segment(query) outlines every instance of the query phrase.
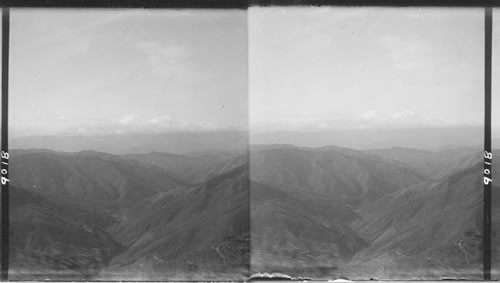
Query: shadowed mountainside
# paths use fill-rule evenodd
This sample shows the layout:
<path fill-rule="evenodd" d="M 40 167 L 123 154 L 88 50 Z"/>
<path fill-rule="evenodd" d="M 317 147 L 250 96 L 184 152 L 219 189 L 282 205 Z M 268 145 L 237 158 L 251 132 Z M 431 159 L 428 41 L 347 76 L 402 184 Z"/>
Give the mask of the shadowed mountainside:
<path fill-rule="evenodd" d="M 228 171 L 237 166 L 248 163 L 248 159 L 245 154 L 241 154 L 225 152 L 193 153 L 185 155 L 155 152 L 144 154 L 137 154 L 125 155 L 124 157 L 144 163 L 158 166 L 176 175 L 185 180 L 190 180 L 191 182 L 198 183 L 206 180 L 222 172 Z"/>
<path fill-rule="evenodd" d="M 312 149 L 287 146 L 260 146 L 252 148 L 250 178 L 260 183 L 252 186 L 252 236 L 252 272 L 281 272 L 296 276 L 305 276 L 319 279 L 345 277 L 352 279 L 368 279 L 373 277 L 395 279 L 479 278 L 481 274 L 480 260 L 481 252 L 482 172 L 481 155 L 472 151 L 457 158 L 452 150 L 436 153 L 447 160 L 457 160 L 452 168 L 435 166 L 436 175 L 426 174 L 417 168 L 436 161 L 434 154 L 414 155 L 414 159 L 398 160 L 393 150 L 383 150 L 376 153 L 359 151 L 336 147 L 327 147 Z M 312 242 L 326 243 L 316 249 Z M 279 228 L 271 228 L 270 222 L 279 223 Z"/>
<path fill-rule="evenodd" d="M 111 267 L 102 272 L 104 276 L 108 276 L 112 279 L 122 278 L 129 279 L 133 278 L 158 280 L 165 277 L 176 280 L 214 280 L 243 279 L 249 260 L 249 239 L 248 164 L 244 164 L 194 187 L 172 190 L 144 200 L 133 207 L 126 215 L 127 220 L 109 229 L 127 249 L 124 253 L 114 258 Z M 152 267 L 146 274 L 141 269 L 146 261 Z M 141 263 L 137 265 L 137 259 L 144 259 Z"/>
<path fill-rule="evenodd" d="M 328 278 L 338 268 L 351 259 L 354 254 L 368 245 L 358 234 L 347 225 L 358 217 L 349 206 L 337 200 L 333 196 L 324 194 L 314 194 L 291 187 L 274 185 L 268 185 L 256 182 L 251 182 L 251 191 L 252 255 L 251 260 L 252 272 L 280 272 L 295 276 L 303 276 L 319 278 Z"/>
<path fill-rule="evenodd" d="M 97 212 L 83 205 L 73 206 L 74 202 L 65 200 L 61 198 L 57 199 L 52 198 L 48 195 L 40 194 L 31 189 L 24 189 L 11 185 L 10 202 L 10 212 L 11 226 L 10 249 L 11 279 L 18 280 L 36 279 L 41 280 L 47 278 L 62 280 L 92 279 L 102 267 L 106 266 L 112 258 L 125 249 L 105 230 L 116 221 L 108 215 Z"/>
<path fill-rule="evenodd" d="M 426 178 L 402 162 L 385 159 L 375 155 L 366 154 L 362 152 L 344 148 L 330 146 L 314 149 L 293 147 L 279 148 L 262 148 L 250 151 L 251 174 L 250 179 L 267 184 L 277 184 L 300 188 L 311 193 L 320 193 L 332 196 L 338 201 L 353 205 L 372 201 L 386 194 L 426 180 Z"/>
<path fill-rule="evenodd" d="M 481 150 L 466 147 L 462 147 L 437 151 L 429 151 L 398 147 L 394 147 L 389 149 L 367 150 L 365 152 L 381 156 L 381 157 L 402 162 L 412 167 L 422 174 L 435 180 L 439 179 L 456 170 L 469 166 L 481 161 Z"/>
<path fill-rule="evenodd" d="M 14 190 L 11 205 L 14 246 L 11 257 L 15 259 L 13 278 L 25 280 L 45 279 L 102 280 L 139 278 L 145 280 L 187 279 L 200 280 L 206 278 L 236 280 L 248 276 L 249 233 L 248 216 L 248 163 L 240 156 L 225 160 L 214 177 L 198 184 L 186 181 L 161 167 L 109 154 L 94 152 L 65 153 L 42 150 L 13 151 L 11 158 L 11 183 Z"/>
<path fill-rule="evenodd" d="M 179 187 L 186 186 L 190 183 L 177 177 L 173 174 L 156 166 L 143 164 L 108 154 L 93 152 L 64 153 L 45 151 L 31 152 L 14 151 L 11 158 L 10 171 L 12 183 L 22 187 L 53 194 L 58 197 L 64 197 L 79 198 L 86 202 L 96 202 L 114 209 L 127 209 L 142 199 Z"/>
<path fill-rule="evenodd" d="M 482 247 L 482 164 L 478 163 L 473 166 L 450 174 L 438 181 L 424 182 L 387 195 L 377 201 L 363 206 L 358 210 L 361 218 L 350 226 L 371 243 L 369 247 L 358 253 L 349 265 L 350 278 L 364 278 L 368 276 L 391 279 L 433 279 L 446 277 L 476 279 L 481 278 Z"/>
<path fill-rule="evenodd" d="M 482 158 L 473 151 L 444 150 L 430 153 L 397 148 L 384 150 L 360 151 L 340 147 L 302 148 L 288 145 L 252 146 L 250 156 L 216 152 L 204 152 L 186 155 L 159 153 L 119 156 L 89 151 L 76 153 L 66 153 L 38 150 L 13 151 L 11 156 L 13 266 L 19 279 L 30 279 L 175 280 L 241 280 L 248 276 L 249 263 L 252 272 L 280 272 L 295 276 L 329 279 L 342 276 L 354 279 L 384 278 L 395 279 L 434 279 L 448 277 L 475 279 L 480 275 L 480 259 L 482 196 Z M 500 210 L 494 205 L 494 232 L 500 225 Z M 494 258 L 499 259 L 498 245 L 494 245 Z M 498 166 L 494 166 L 494 178 L 498 176 Z"/>

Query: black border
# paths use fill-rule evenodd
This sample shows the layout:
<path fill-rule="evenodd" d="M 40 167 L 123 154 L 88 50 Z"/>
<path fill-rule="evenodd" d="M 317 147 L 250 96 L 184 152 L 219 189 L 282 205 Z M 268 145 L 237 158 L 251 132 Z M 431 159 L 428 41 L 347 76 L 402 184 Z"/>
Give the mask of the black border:
<path fill-rule="evenodd" d="M 222 9 L 227 8 L 246 9 L 248 6 L 248 0 L 164 0 L 84 0 L 14 0 L 0 0 L 0 6 L 6 6 L 14 8 L 25 7 L 64 8 L 207 8 Z"/>
<path fill-rule="evenodd" d="M 206 8 L 223 9 L 227 8 L 246 9 L 252 6 L 382 6 L 405 7 L 421 7 L 425 6 L 434 7 L 476 7 L 480 8 L 487 7 L 500 7 L 500 0 L 396 0 L 0 0 L 0 6 L 5 7 L 19 8 L 23 7 L 28 8 L 119 8 Z"/>
<path fill-rule="evenodd" d="M 372 6 L 407 7 L 487 7 L 500 6 L 500 1 L 496 0 L 459 0 L 416 0 L 412 1 L 408 0 L 387 0 L 383 1 L 371 0 L 335 0 L 331 1 L 325 0 L 249 0 L 249 6 Z"/>
<path fill-rule="evenodd" d="M 491 152 L 491 109 L 492 45 L 492 7 L 500 7 L 500 0 L 431 0 L 387 0 L 383 1 L 369 0 L 338 0 L 334 1 L 320 0 L 192 0 L 83 0 L 0 0 L 2 8 L 2 83 L 1 148 L 3 152 L 8 152 L 8 97 L 9 43 L 10 20 L 9 7 L 16 8 L 196 8 L 219 9 L 246 9 L 253 6 L 379 6 L 406 7 L 472 7 L 485 8 L 485 83 L 484 104 L 485 108 L 484 119 L 484 148 L 485 152 Z M 484 184 L 483 227 L 483 280 L 491 280 L 491 183 Z M 1 189 L 1 228 L 2 234 L 1 245 L 2 249 L 1 255 L 0 280 L 8 281 L 9 257 L 9 188 L 8 182 Z M 485 164 L 483 168 L 491 171 L 491 164 Z M 8 170 L 8 165 L 2 164 L 0 168 Z M 3 176 L 8 178 L 8 173 Z"/>
<path fill-rule="evenodd" d="M 484 80 L 485 86 L 484 93 L 484 150 L 484 173 L 485 177 L 491 177 L 491 158 L 487 158 L 487 153 L 491 154 L 491 112 L 492 70 L 492 8 L 485 8 L 484 14 L 485 32 L 485 56 L 484 67 L 485 65 Z M 483 201 L 483 280 L 491 280 L 491 262 L 492 258 L 491 243 L 491 229 L 492 223 L 491 219 L 492 215 L 492 186 L 491 182 L 484 182 Z"/>
<path fill-rule="evenodd" d="M 2 8 L 2 76 L 1 74 L 2 92 L 1 141 L 1 147 L 2 153 L 8 153 L 8 88 L 9 66 L 9 46 L 10 24 L 10 8 Z M 9 257 L 9 223 L 9 182 L 7 182 L 1 186 L 1 236 L 1 255 L 0 280 L 4 281 L 8 281 Z M 7 171 L 4 175 L 3 172 L 1 176 L 8 179 L 8 158 L 6 159 L 2 156 L 0 169 Z"/>

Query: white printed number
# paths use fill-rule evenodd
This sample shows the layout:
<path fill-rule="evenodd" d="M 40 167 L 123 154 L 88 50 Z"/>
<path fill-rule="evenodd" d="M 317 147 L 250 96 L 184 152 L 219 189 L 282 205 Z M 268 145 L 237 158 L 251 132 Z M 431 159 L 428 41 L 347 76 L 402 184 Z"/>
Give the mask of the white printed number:
<path fill-rule="evenodd" d="M 7 169 L 1 169 L 0 172 L 2 176 L 1 175 L 0 181 L 2 185 L 6 185 L 9 181 L 9 179 L 3 175 L 7 175 L 8 172 Z M 2 162 L 0 162 L 4 165 L 8 165 L 9 153 L 5 152 L 6 151 L 1 151 L 1 155 Z M 8 161 L 5 161 L 6 160 Z"/>
<path fill-rule="evenodd" d="M 491 171 L 488 169 L 484 169 L 484 174 L 483 181 L 485 185 L 487 185 L 493 181 L 490 177 Z M 492 161 L 492 152 L 484 151 L 485 164 L 486 164 L 491 166 L 492 164 L 491 159 Z"/>

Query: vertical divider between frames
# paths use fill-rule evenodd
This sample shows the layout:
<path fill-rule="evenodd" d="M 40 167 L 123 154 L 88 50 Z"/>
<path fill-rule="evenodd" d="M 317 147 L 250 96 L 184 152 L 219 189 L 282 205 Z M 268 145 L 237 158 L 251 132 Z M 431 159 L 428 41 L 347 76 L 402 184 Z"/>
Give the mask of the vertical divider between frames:
<path fill-rule="evenodd" d="M 484 119 L 484 180 L 483 184 L 484 186 L 483 198 L 484 196 L 483 209 L 483 280 L 491 280 L 491 211 L 491 182 L 492 155 L 491 146 L 491 91 L 492 63 L 492 7 L 485 7 L 485 76 L 484 80 L 485 84 L 485 95 L 484 100 L 485 104 Z"/>
<path fill-rule="evenodd" d="M 8 167 L 9 163 L 8 146 L 8 99 L 9 55 L 9 40 L 10 18 L 10 7 L 2 7 L 2 82 L 2 118 L 1 125 L 1 162 L 0 166 L 1 170 L 1 219 L 2 223 L 1 238 L 1 259 L 0 278 L 3 282 L 8 280 L 9 260 L 9 185 Z"/>

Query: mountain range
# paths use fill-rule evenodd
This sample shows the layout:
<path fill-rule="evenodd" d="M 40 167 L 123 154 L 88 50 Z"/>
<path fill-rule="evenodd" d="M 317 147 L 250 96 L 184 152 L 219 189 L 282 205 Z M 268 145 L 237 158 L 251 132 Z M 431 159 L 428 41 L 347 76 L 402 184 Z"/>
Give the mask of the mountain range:
<path fill-rule="evenodd" d="M 207 149 L 183 153 L 160 152 L 113 154 L 87 150 L 73 153 L 36 149 L 11 151 L 11 278 L 21 280 L 244 280 L 254 273 L 283 273 L 291 276 L 319 279 L 345 278 L 354 279 L 425 279 L 456 278 L 477 279 L 481 278 L 482 210 L 482 153 L 480 149 L 461 147 L 445 148 L 434 151 L 398 147 L 381 149 L 357 150 L 335 146 L 325 146 L 315 148 L 277 144 L 251 146 L 248 152 Z M 500 206 L 493 206 L 494 266 L 500 265 Z M 494 185 L 494 205 L 500 200 Z M 493 173 L 495 180 L 500 172 L 495 164 Z"/>
<path fill-rule="evenodd" d="M 11 278 L 22 280 L 117 280 L 121 279 L 154 280 L 200 280 L 209 278 L 235 280 L 248 277 L 249 250 L 248 163 L 246 156 L 222 157 L 209 175 L 197 176 L 197 180 L 184 178 L 157 165 L 135 160 L 136 156 L 122 156 L 90 151 L 74 153 L 56 152 L 48 150 L 17 150 L 11 152 L 11 164 L 10 171 L 12 195 L 10 204 L 11 216 Z"/>
<path fill-rule="evenodd" d="M 252 147 L 250 153 L 250 179 L 260 182 L 251 188 L 252 228 L 252 272 L 282 272 L 294 277 L 366 279 L 425 279 L 456 278 L 479 279 L 482 275 L 481 257 L 482 231 L 482 151 L 468 148 L 447 149 L 435 152 L 405 148 L 360 151 L 334 146 L 311 148 L 272 145 Z M 495 220 L 499 210 L 495 210 Z"/>

